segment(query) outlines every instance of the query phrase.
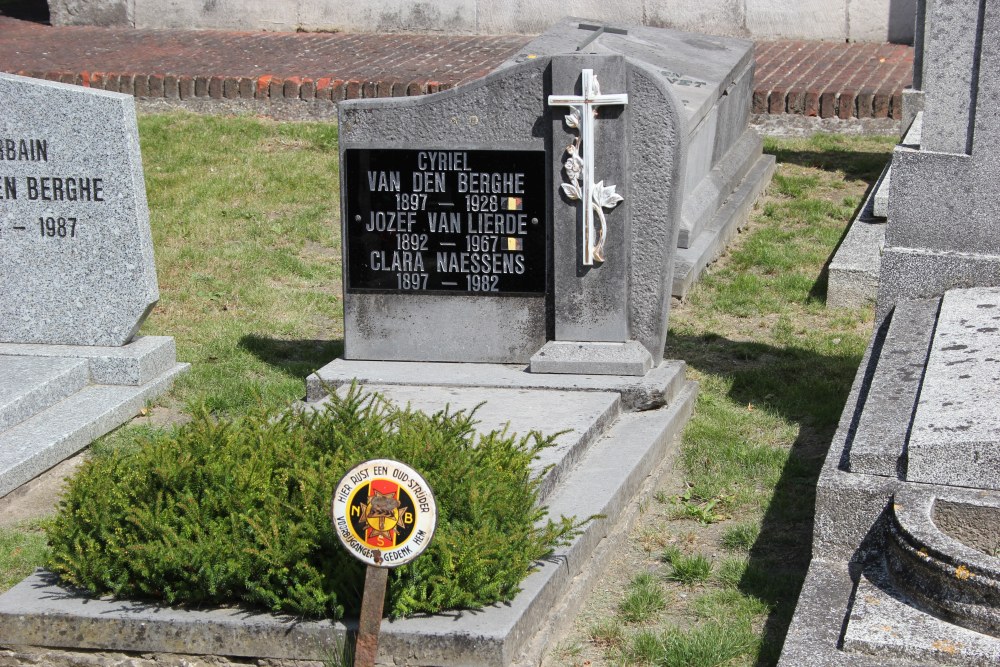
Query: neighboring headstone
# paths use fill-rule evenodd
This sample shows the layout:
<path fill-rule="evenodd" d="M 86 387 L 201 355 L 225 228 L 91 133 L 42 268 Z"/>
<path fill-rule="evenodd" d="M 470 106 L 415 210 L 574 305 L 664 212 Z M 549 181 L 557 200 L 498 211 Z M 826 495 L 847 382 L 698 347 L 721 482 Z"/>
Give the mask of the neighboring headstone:
<path fill-rule="evenodd" d="M 878 299 L 878 316 L 883 319 L 898 299 L 938 296 L 952 287 L 1000 286 L 1000 118 L 995 111 L 996 100 L 1000 98 L 1000 8 L 994 0 L 972 3 L 950 3 L 928 0 L 925 8 L 927 27 L 924 36 L 921 83 L 923 111 L 914 122 L 920 125 L 919 146 L 899 145 L 893 154 L 888 223 Z"/>
<path fill-rule="evenodd" d="M 0 239 L 0 360 L 0 497 L 131 417 L 187 366 L 176 363 L 172 338 L 162 337 L 135 338 L 138 328 L 159 299 L 133 99 L 124 95 L 0 73 Z"/>
<path fill-rule="evenodd" d="M 533 372 L 644 374 L 662 361 L 671 294 L 679 288 L 673 267 L 680 233 L 697 256 L 686 264 L 681 293 L 705 264 L 713 259 L 770 176 L 774 158 L 761 157 L 759 138 L 747 126 L 753 65 L 751 43 L 650 28 L 616 28 L 568 20 L 558 24 L 489 76 L 457 89 L 420 98 L 360 100 L 341 104 L 342 198 L 345 278 L 345 359 L 530 363 Z"/>
<path fill-rule="evenodd" d="M 782 654 L 781 665 L 996 664 L 1000 656 L 1000 544 L 1000 429 L 994 404 L 1000 382 L 1000 150 L 1000 118 L 993 109 L 1000 96 L 1000 0 L 961 3 L 927 0 L 917 8 L 922 18 L 914 78 L 922 92 L 910 94 L 915 118 L 905 141 L 894 150 L 885 242 L 876 307 L 876 330 L 857 375 L 817 486 L 813 558 Z"/>
<path fill-rule="evenodd" d="M 7 75 L 0 78 L 0 97 L 5 101 L 0 138 L 0 285 L 0 342 L 88 345 L 122 345 L 130 341 L 159 296 L 158 292 L 133 101 L 128 96 Z"/>

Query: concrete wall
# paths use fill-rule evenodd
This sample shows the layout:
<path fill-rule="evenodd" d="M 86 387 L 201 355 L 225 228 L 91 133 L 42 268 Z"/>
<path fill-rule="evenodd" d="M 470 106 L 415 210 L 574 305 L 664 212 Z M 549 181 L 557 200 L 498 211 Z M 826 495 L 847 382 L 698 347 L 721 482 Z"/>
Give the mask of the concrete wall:
<path fill-rule="evenodd" d="M 603 0 L 98 0 L 48 0 L 53 25 L 116 25 L 140 28 L 185 28 L 263 30 L 338 30 L 348 32 L 435 32 L 457 34 L 537 34 L 567 15 L 620 24 L 638 24 L 757 39 L 799 38 L 832 40 L 912 42 L 916 0 L 625 0 L 616 3 Z"/>

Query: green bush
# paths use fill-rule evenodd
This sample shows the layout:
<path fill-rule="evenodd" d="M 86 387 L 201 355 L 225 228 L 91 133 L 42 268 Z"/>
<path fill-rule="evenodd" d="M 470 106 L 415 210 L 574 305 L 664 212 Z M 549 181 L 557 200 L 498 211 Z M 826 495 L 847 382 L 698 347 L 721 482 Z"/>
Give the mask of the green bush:
<path fill-rule="evenodd" d="M 307 617 L 338 617 L 358 611 L 365 567 L 342 548 L 333 531 L 329 509 L 334 486 L 350 467 L 369 458 L 395 458 L 416 468 L 431 485 L 438 503 L 438 524 L 431 546 L 417 560 L 391 571 L 386 609 L 391 616 L 480 606 L 512 598 L 536 561 L 575 533 L 573 519 L 550 520 L 536 502 L 539 479 L 528 466 L 553 440 L 534 433 L 519 438 L 502 431 L 476 437 L 473 414 L 441 412 L 430 416 L 394 407 L 383 399 L 353 390 L 344 399 L 333 396 L 326 410 L 315 412 L 258 413 L 228 424 L 203 414 L 171 433 L 145 433 L 135 442 L 106 450 L 87 462 L 73 480 L 48 531 L 51 553 L 49 565 L 65 582 L 98 594 L 161 600 L 173 604 L 240 604 Z"/>

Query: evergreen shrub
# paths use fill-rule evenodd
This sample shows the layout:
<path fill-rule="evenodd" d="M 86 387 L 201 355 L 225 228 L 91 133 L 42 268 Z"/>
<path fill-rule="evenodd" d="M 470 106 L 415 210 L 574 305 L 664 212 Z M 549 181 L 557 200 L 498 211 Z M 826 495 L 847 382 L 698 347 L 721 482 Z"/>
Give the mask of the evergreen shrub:
<path fill-rule="evenodd" d="M 138 434 L 134 442 L 103 451 L 88 461 L 70 483 L 58 513 L 47 529 L 51 550 L 49 566 L 65 582 L 95 594 L 197 606 L 238 604 L 301 616 L 337 618 L 358 613 L 365 568 L 341 546 L 331 526 L 330 505 L 334 486 L 352 465 L 371 458 L 395 458 L 417 469 L 432 487 L 438 506 L 438 523 L 432 543 L 419 558 L 390 572 L 386 608 L 390 616 L 475 607 L 512 599 L 531 567 L 577 531 L 572 518 L 550 519 L 536 501 L 540 478 L 528 465 L 553 441 L 535 432 L 521 438 L 503 431 L 476 436 L 474 413 L 442 411 L 432 416 L 397 407 L 376 395 L 364 395 L 354 387 L 344 398 L 334 394 L 325 410 L 276 413 L 261 412 L 227 423 L 204 414 L 171 432 Z"/>

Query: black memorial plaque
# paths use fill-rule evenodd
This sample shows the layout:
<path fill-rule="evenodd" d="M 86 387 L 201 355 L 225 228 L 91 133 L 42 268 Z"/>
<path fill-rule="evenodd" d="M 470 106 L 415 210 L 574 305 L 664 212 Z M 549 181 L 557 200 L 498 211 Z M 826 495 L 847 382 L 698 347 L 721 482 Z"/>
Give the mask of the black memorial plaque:
<path fill-rule="evenodd" d="M 351 149 L 345 150 L 346 206 L 345 236 L 348 292 L 435 293 L 456 293 L 489 296 L 508 294 L 544 295 L 546 287 L 546 196 L 544 151 Z"/>

